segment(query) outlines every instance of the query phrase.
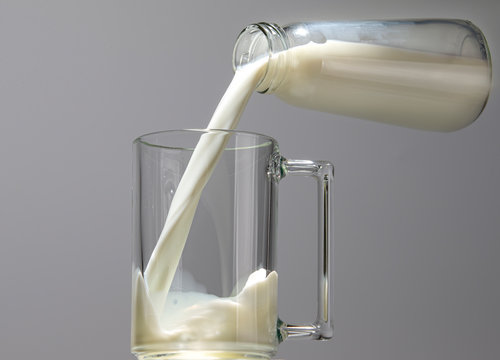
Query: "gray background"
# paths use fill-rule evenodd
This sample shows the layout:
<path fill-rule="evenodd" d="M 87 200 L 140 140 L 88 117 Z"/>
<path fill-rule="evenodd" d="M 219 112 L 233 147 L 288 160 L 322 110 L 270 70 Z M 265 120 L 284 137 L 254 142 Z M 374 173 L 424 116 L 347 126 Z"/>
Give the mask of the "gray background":
<path fill-rule="evenodd" d="M 282 24 L 304 20 L 338 20 L 375 18 L 450 17 L 471 19 L 487 34 L 494 62 L 494 75 L 500 72 L 499 2 L 495 0 L 469 0 L 231 1 L 0 1 L 0 236 L 0 358 L 5 359 L 129 359 L 131 169 L 132 139 L 140 134 L 164 129 L 204 127 L 232 76 L 231 55 L 235 37 L 246 24 L 265 20 Z M 472 126 L 452 134 L 428 133 L 294 108 L 270 96 L 255 94 L 242 118 L 240 128 L 272 135 L 279 140 L 283 153 L 290 158 L 328 159 L 336 165 L 335 202 L 335 340 L 329 342 L 291 341 L 281 345 L 279 357 L 286 359 L 457 360 L 500 359 L 500 260 L 500 168 L 499 90 L 495 87 L 483 115 Z M 285 179 L 281 185 L 280 222 L 280 314 L 289 322 L 308 321 L 314 316 L 315 252 L 314 188 L 307 180 Z"/>

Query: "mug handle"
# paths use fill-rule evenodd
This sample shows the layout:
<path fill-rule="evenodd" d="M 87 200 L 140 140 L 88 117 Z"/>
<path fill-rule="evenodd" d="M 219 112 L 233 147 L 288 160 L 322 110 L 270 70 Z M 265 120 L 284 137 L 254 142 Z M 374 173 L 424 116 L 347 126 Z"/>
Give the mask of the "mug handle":
<path fill-rule="evenodd" d="M 307 176 L 315 178 L 318 186 L 318 241 L 318 304 L 316 321 L 312 324 L 298 325 L 287 324 L 280 321 L 280 331 L 281 339 L 292 338 L 301 338 L 308 337 L 315 340 L 326 340 L 332 338 L 333 334 L 333 329 L 330 306 L 331 306 L 330 298 L 333 293 L 333 282 L 330 278 L 330 269 L 331 265 L 330 250 L 332 245 L 331 238 L 331 226 L 333 222 L 331 218 L 331 201 L 334 169 L 332 163 L 325 161 L 297 160 L 289 160 L 282 158 L 281 165 L 281 169 L 282 177 L 289 175 L 294 175 Z"/>

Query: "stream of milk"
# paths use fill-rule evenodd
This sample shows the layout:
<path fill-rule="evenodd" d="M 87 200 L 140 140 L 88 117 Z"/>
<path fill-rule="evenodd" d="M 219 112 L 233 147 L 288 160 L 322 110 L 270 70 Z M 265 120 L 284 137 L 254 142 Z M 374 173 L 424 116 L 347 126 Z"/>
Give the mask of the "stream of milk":
<path fill-rule="evenodd" d="M 460 127 L 481 111 L 489 88 L 489 72 L 487 63 L 477 59 L 428 54 L 374 45 L 329 41 L 323 44 L 312 43 L 291 49 L 281 55 L 290 57 L 288 75 L 276 92 L 277 96 L 295 105 L 387 122 L 435 130 L 447 130 Z M 138 269 L 134 276 L 132 347 L 134 352 L 164 350 L 167 343 L 193 342 L 203 349 L 211 349 L 211 344 L 239 342 L 271 351 L 276 342 L 277 300 L 277 273 L 260 269 L 250 275 L 242 291 L 231 298 L 219 298 L 210 294 L 168 292 L 182 253 L 202 190 L 209 179 L 228 140 L 228 135 L 215 132 L 202 135 L 194 151 L 172 201 L 164 227 L 143 275 Z M 267 62 L 263 60 L 245 66 L 238 70 L 217 108 L 207 129 L 234 129 L 251 95 L 265 74 Z"/>
<path fill-rule="evenodd" d="M 160 313 L 164 306 L 165 299 L 173 279 L 201 194 L 213 171 L 230 135 L 226 133 L 216 132 L 203 134 L 195 148 L 173 198 L 164 227 L 145 271 L 145 280 L 150 294 L 156 294 L 152 297 L 154 308 Z M 206 129 L 233 129 L 237 126 L 240 116 L 263 73 L 265 62 L 261 61 L 249 65 L 237 72 L 217 107 Z"/>

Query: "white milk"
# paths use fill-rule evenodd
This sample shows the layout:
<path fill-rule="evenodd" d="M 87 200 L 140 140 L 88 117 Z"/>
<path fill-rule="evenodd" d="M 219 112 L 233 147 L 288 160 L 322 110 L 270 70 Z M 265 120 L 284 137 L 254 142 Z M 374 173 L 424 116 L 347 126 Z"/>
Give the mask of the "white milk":
<path fill-rule="evenodd" d="M 287 102 L 298 106 L 338 114 L 426 130 L 441 131 L 453 131 L 468 125 L 477 118 L 484 106 L 490 89 L 491 75 L 488 62 L 481 59 L 433 54 L 376 45 L 329 40 L 325 44 L 312 43 L 296 47 L 280 54 L 286 57 L 289 63 L 285 79 L 275 92 L 278 97 Z"/>
<path fill-rule="evenodd" d="M 289 66 L 286 79 L 275 92 L 277 96 L 295 105 L 390 123 L 433 130 L 450 130 L 464 126 L 480 113 L 489 89 L 489 72 L 487 63 L 479 60 L 428 54 L 374 45 L 329 41 L 323 44 L 313 43 L 292 49 L 279 55 L 288 57 Z M 132 343 L 133 351 L 139 353 L 161 351 L 177 342 L 193 342 L 199 350 L 221 349 L 220 344 L 245 343 L 254 350 L 271 351 L 276 342 L 276 319 L 277 274 L 273 272 L 267 276 L 264 268 L 253 273 L 240 293 L 230 298 L 220 298 L 206 294 L 168 293 L 184 247 L 201 193 L 211 175 L 228 139 L 226 134 L 204 134 L 195 149 L 175 194 L 162 232 L 145 271 L 145 279 L 139 271 L 135 275 L 134 289 Z M 208 125 L 208 129 L 234 129 L 249 98 L 264 74 L 266 62 L 258 62 L 246 66 L 238 70 Z M 177 305 L 172 308 L 173 298 Z"/>
<path fill-rule="evenodd" d="M 251 274 L 242 290 L 235 297 L 221 298 L 213 295 L 191 292 L 169 292 L 162 314 L 158 315 L 151 302 L 143 278 L 139 272 L 135 273 L 132 327 L 132 351 L 138 354 L 148 354 L 168 351 L 183 350 L 219 351 L 224 350 L 228 352 L 235 350 L 235 344 L 240 351 L 245 350 L 251 352 L 271 353 L 276 346 L 277 296 L 277 274 L 274 270 L 266 278 L 266 269 L 261 269 Z M 176 348 L 177 344 L 182 344 L 182 348 Z M 229 353 L 225 355 L 230 359 Z"/>

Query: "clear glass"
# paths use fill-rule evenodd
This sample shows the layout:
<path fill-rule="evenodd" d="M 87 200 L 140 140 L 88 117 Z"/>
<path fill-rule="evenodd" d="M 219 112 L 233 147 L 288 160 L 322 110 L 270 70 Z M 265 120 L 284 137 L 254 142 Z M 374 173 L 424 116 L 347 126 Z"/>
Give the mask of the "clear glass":
<path fill-rule="evenodd" d="M 267 71 L 256 90 L 265 93 L 273 93 L 281 99 L 293 105 L 317 110 L 425 130 L 442 131 L 453 131 L 467 126 L 479 116 L 486 104 L 491 87 L 491 60 L 485 37 L 479 29 L 469 21 L 441 19 L 296 23 L 281 27 L 275 24 L 261 23 L 250 25 L 242 31 L 236 42 L 233 55 L 233 66 L 235 70 L 257 60 L 267 60 Z"/>
<path fill-rule="evenodd" d="M 330 306 L 332 284 L 330 280 L 330 229 L 331 223 L 330 198 L 333 168 L 327 161 L 287 160 L 281 156 L 277 142 L 270 137 L 251 133 L 216 130 L 176 130 L 150 134 L 139 137 L 134 143 L 133 244 L 132 351 L 139 359 L 267 359 L 275 353 L 279 342 L 289 337 L 308 337 L 312 339 L 327 339 L 332 337 Z M 299 175 L 310 176 L 317 180 L 320 215 L 319 223 L 318 302 L 317 319 L 309 324 L 291 325 L 278 319 L 276 258 L 277 206 L 278 183 L 285 175 Z M 201 195 L 183 252 L 178 265 L 164 305 L 161 309 L 153 307 L 156 295 L 148 287 L 145 275 L 147 266 L 160 235 L 174 195 L 196 145 L 202 137 L 226 137 L 227 144 Z M 167 257 L 161 260 L 168 262 L 172 260 Z"/>

